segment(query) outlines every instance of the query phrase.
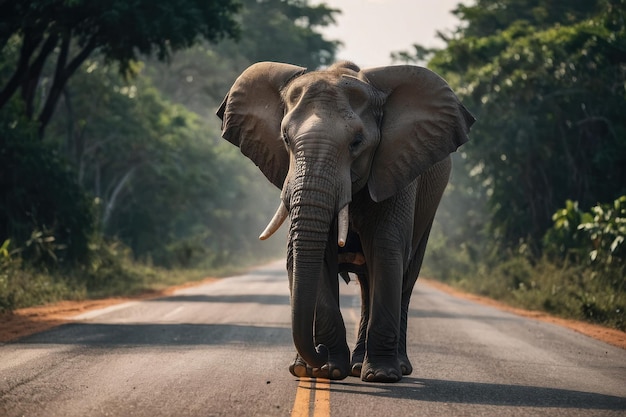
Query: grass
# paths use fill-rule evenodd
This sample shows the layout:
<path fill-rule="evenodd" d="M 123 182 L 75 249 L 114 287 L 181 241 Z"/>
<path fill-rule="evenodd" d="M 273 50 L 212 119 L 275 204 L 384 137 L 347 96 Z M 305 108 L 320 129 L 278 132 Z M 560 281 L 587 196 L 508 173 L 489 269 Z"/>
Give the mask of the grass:
<path fill-rule="evenodd" d="M 0 313 L 7 312 L 21 308 L 48 304 L 64 300 L 80 300 L 95 299 L 119 296 L 133 296 L 162 290 L 169 287 L 202 280 L 207 277 L 224 277 L 238 273 L 265 260 L 258 258 L 248 258 L 246 262 L 240 263 L 236 266 L 230 265 L 209 266 L 190 269 L 177 268 L 169 269 L 161 268 L 132 260 L 126 249 L 113 245 L 102 246 L 95 250 L 88 264 L 62 268 L 57 266 L 52 268 L 35 267 L 24 264 L 19 257 L 0 259 Z"/>
<path fill-rule="evenodd" d="M 477 263 L 463 253 L 453 256 L 440 253 L 432 253 L 424 269 L 424 274 L 467 292 L 485 296 L 504 302 L 512 306 L 537 311 L 543 311 L 559 317 L 586 321 L 621 330 L 626 332 L 626 285 L 623 266 L 598 270 L 589 265 L 560 264 L 545 258 L 535 260 L 519 254 L 512 254 L 491 265 L 485 262 Z"/>

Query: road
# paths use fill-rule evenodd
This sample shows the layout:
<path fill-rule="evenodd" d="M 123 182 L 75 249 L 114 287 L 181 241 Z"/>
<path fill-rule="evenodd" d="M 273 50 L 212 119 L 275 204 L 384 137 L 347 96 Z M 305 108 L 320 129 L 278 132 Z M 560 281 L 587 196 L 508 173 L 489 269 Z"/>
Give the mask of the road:
<path fill-rule="evenodd" d="M 520 317 L 452 296 L 418 283 L 413 299 L 409 322 L 409 353 L 414 365 L 415 373 L 396 384 L 368 384 L 351 377 L 343 381 L 299 380 L 288 373 L 287 367 L 294 354 L 291 339 L 287 279 L 282 262 L 265 266 L 247 274 L 181 290 L 169 297 L 121 304 L 77 316 L 74 322 L 0 346 L 0 416 L 407 416 L 626 416 L 626 351 L 557 326 Z M 357 284 L 341 285 L 343 313 L 352 343 L 359 311 Z"/>

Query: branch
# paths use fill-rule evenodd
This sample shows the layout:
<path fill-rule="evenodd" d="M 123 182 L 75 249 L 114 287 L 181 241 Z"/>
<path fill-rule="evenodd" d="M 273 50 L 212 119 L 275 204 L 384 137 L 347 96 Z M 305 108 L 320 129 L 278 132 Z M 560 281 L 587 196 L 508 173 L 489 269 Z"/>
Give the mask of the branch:
<path fill-rule="evenodd" d="M 13 74 L 0 93 L 0 108 L 2 108 L 9 100 L 13 95 L 27 74 L 29 62 L 32 55 L 42 39 L 41 35 L 36 37 L 29 31 L 24 36 L 22 43 L 18 64 Z"/>
<path fill-rule="evenodd" d="M 44 106 L 38 118 L 39 124 L 39 138 L 43 139 L 45 129 L 49 122 L 54 112 L 57 103 L 68 80 L 73 74 L 95 49 L 95 41 L 93 37 L 82 50 L 69 63 L 65 68 L 65 62 L 67 58 L 67 54 L 68 50 L 63 51 L 63 47 L 59 57 L 55 74 L 54 81 Z M 69 41 L 71 37 L 69 33 L 64 36 L 63 43 L 64 47 L 67 41 L 67 47 L 69 50 Z"/>
<path fill-rule="evenodd" d="M 102 220 L 102 230 L 106 230 L 106 228 L 116 204 L 118 198 L 125 185 L 129 182 L 137 167 L 138 166 L 134 166 L 128 171 L 126 173 L 115 187 L 109 199 L 106 204 Z"/>
<path fill-rule="evenodd" d="M 58 41 L 58 34 L 54 33 L 47 38 L 38 55 L 21 79 L 22 91 L 22 96 L 26 105 L 26 113 L 29 118 L 33 116 L 33 104 L 35 93 L 45 62 L 54 49 Z"/>

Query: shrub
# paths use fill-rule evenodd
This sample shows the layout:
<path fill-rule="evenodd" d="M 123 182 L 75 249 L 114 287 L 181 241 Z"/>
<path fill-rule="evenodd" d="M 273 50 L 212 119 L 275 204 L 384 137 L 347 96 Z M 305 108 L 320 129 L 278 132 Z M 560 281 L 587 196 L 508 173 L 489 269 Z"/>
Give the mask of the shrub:
<path fill-rule="evenodd" d="M 543 240 L 546 253 L 550 256 L 560 258 L 561 260 L 587 263 L 597 270 L 603 270 L 607 268 L 623 268 L 626 261 L 626 245 L 624 241 L 626 237 L 626 196 L 622 196 L 610 203 L 606 204 L 599 204 L 591 208 L 589 212 L 582 212 L 578 207 L 578 203 L 567 200 L 565 208 L 559 209 L 553 216 L 554 225 L 545 235 Z"/>
<path fill-rule="evenodd" d="M 0 240 L 11 238 L 17 248 L 21 248 L 23 259 L 35 265 L 50 266 L 65 262 L 70 263 L 86 261 L 89 241 L 94 231 L 94 217 L 92 200 L 80 187 L 76 182 L 74 173 L 68 163 L 61 158 L 55 150 L 41 143 L 37 138 L 30 124 L 14 120 L 3 111 L 0 115 L 0 209 Z"/>

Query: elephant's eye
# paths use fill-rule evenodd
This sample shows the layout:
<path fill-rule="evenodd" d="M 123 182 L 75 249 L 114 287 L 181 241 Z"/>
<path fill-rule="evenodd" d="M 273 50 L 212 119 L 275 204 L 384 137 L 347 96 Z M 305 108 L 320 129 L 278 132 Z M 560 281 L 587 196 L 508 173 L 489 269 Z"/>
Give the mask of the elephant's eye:
<path fill-rule="evenodd" d="M 360 146 L 363 143 L 364 139 L 362 133 L 358 133 L 354 138 L 351 144 L 350 145 L 350 151 L 355 152 Z"/>

